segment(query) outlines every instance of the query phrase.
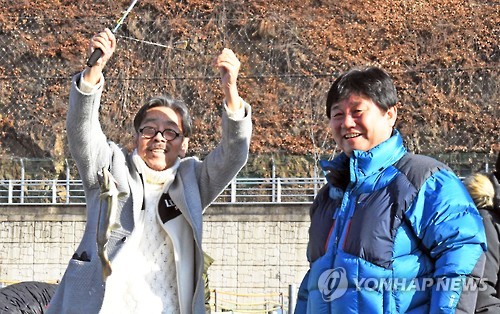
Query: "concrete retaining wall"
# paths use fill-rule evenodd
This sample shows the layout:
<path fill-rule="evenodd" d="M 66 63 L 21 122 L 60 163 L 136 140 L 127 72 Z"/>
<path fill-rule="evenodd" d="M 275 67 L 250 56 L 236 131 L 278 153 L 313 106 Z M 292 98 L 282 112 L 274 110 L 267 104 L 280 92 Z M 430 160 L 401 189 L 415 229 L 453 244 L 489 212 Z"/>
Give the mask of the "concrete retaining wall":
<path fill-rule="evenodd" d="M 308 267 L 306 252 L 309 222 L 308 205 L 259 204 L 242 206 L 224 205 L 214 205 L 207 210 L 204 216 L 204 250 L 216 260 L 209 270 L 210 288 L 219 291 L 219 299 L 226 299 L 232 302 L 245 302 L 245 296 L 232 294 L 274 294 L 280 292 L 287 296 L 289 284 L 299 284 Z M 20 281 L 37 281 L 56 282 L 62 277 L 68 262 L 80 240 L 85 226 L 85 207 L 80 205 L 58 206 L 10 206 L 0 206 L 0 282 L 8 283 Z M 274 296 L 262 296 L 263 299 L 278 299 Z"/>

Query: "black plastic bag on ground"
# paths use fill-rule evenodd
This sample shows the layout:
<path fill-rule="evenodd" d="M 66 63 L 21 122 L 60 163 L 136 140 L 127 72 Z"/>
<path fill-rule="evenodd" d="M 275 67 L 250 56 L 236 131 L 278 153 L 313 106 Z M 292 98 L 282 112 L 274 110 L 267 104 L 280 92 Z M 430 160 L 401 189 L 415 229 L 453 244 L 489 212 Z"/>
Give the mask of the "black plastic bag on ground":
<path fill-rule="evenodd" d="M 31 281 L 29 282 L 22 282 L 10 285 L 1 289 L 0 290 L 0 314 L 44 314 L 48 304 L 55 291 L 57 284 L 52 284 L 41 282 Z"/>

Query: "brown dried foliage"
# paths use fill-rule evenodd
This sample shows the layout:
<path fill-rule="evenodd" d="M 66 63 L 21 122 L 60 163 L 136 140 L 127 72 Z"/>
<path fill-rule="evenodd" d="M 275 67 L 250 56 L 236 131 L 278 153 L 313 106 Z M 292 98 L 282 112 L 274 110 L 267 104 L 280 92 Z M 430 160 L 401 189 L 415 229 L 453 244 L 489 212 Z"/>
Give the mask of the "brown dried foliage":
<path fill-rule="evenodd" d="M 221 100 L 216 71 L 210 67 L 211 58 L 225 45 L 234 49 L 243 63 L 239 85 L 241 94 L 253 107 L 255 129 L 251 149 L 253 154 L 278 153 L 301 155 L 329 155 L 335 146 L 328 134 L 324 113 L 325 94 L 336 75 L 352 67 L 369 64 L 382 66 L 394 76 L 400 96 L 398 128 L 402 131 L 411 150 L 418 152 L 446 152 L 461 151 L 490 153 L 499 150 L 499 42 L 500 6 L 493 1 L 428 0 L 424 1 L 397 0 L 335 1 L 310 0 L 208 1 L 141 0 L 118 34 L 141 40 L 164 44 L 163 48 L 142 43 L 134 45 L 125 39 L 119 39 L 121 48 L 107 70 L 107 86 L 101 112 L 103 127 L 109 137 L 125 146 L 130 146 L 131 120 L 136 110 L 146 98 L 157 93 L 168 93 L 188 101 L 194 118 L 195 135 L 191 142 L 191 153 L 203 155 L 217 143 Z M 88 38 L 104 26 L 114 22 L 121 11 L 128 6 L 129 1 L 42 1 L 13 0 L 5 4 L 0 15 L 0 49 L 7 51 L 0 59 L 0 148 L 4 157 L 69 157 L 64 141 L 64 122 L 70 77 L 84 67 Z M 33 63 L 40 71 L 32 72 Z"/>

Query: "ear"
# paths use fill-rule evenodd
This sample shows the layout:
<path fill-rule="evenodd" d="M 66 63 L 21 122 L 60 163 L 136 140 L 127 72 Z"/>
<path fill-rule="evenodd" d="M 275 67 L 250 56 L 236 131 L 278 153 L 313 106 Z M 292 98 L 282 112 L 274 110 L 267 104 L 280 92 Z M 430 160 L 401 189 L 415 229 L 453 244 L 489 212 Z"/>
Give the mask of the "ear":
<path fill-rule="evenodd" d="M 189 138 L 184 137 L 181 146 L 181 150 L 179 156 L 179 157 L 184 158 L 186 154 L 188 149 L 189 139 Z"/>
<path fill-rule="evenodd" d="M 394 127 L 397 117 L 397 106 L 395 105 L 393 106 L 387 110 L 386 115 L 387 113 L 388 120 L 391 126 Z"/>

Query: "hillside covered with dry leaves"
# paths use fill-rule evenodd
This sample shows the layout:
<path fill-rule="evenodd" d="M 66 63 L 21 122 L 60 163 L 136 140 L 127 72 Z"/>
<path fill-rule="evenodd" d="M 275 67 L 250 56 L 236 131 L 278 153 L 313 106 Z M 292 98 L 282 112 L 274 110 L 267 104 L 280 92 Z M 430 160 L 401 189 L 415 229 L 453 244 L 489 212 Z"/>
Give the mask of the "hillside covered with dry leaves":
<path fill-rule="evenodd" d="M 140 0 L 118 33 L 118 49 L 106 72 L 106 90 L 102 99 L 101 119 L 105 133 L 113 140 L 129 148 L 133 133 L 131 122 L 136 111 L 147 98 L 156 94 L 169 94 L 185 100 L 191 108 L 195 127 L 190 149 L 192 154 L 203 155 L 217 143 L 222 94 L 219 90 L 217 73 L 211 66 L 211 59 L 225 46 L 233 49 L 242 62 L 239 86 L 242 97 L 253 106 L 254 134 L 250 151 L 254 156 L 265 155 L 304 156 L 311 159 L 335 153 L 335 145 L 328 133 L 324 112 L 325 94 L 336 76 L 354 66 L 380 65 L 394 76 L 400 98 L 398 126 L 410 150 L 421 153 L 476 152 L 493 155 L 500 149 L 499 142 L 500 5 L 496 0 L 400 0 L 332 1 L 313 0 L 201 1 Z M 63 160 L 69 157 L 65 135 L 65 117 L 71 76 L 84 69 L 89 37 L 105 27 L 112 27 L 129 1 L 3 0 L 0 22 L 0 157 L 4 159 L 24 157 Z"/>

